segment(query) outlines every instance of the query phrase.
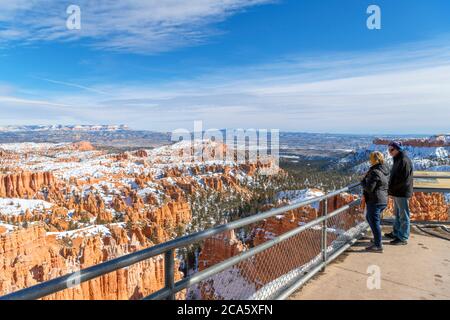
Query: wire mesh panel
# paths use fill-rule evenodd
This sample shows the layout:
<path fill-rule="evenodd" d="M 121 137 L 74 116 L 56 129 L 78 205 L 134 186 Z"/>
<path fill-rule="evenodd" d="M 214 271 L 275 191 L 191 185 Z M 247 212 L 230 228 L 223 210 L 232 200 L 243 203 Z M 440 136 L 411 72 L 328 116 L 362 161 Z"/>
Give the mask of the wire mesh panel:
<path fill-rule="evenodd" d="M 228 300 L 245 299 L 267 299 L 275 292 L 285 286 L 287 282 L 297 277 L 306 269 L 302 268 L 321 255 L 321 246 L 320 242 L 321 236 L 321 230 L 308 230 L 303 233 L 297 235 L 249 258 L 217 274 L 195 286 L 190 288 L 188 298 L 191 299 L 210 299 L 217 300 L 224 299 Z"/>
<path fill-rule="evenodd" d="M 267 249 L 254 255 L 215 275 L 189 288 L 186 299 L 227 300 L 258 300 L 273 299 L 283 290 L 299 279 L 314 267 L 323 262 L 322 238 L 325 231 L 323 224 L 319 224 L 282 241 Z M 327 243 L 326 249 L 327 255 L 331 255 L 367 228 L 361 208 L 357 207 L 346 210 L 327 221 L 326 235 Z M 272 224 L 266 221 L 264 225 L 266 229 L 256 228 L 257 232 L 253 236 L 251 247 L 256 247 L 281 235 L 274 232 L 275 227 L 269 228 Z M 279 220 L 279 224 L 284 224 L 290 227 L 285 232 L 295 229 L 307 222 L 288 212 L 285 216 L 272 218 Z M 225 239 L 232 242 L 232 233 L 215 239 L 216 242 Z M 245 247 L 244 251 L 250 249 Z"/>
<path fill-rule="evenodd" d="M 352 208 L 327 220 L 327 243 L 328 247 L 332 246 L 334 250 L 336 250 L 352 239 L 353 239 L 364 230 L 367 228 L 367 224 L 365 222 L 365 217 L 364 210 L 360 207 L 352 207 Z"/>

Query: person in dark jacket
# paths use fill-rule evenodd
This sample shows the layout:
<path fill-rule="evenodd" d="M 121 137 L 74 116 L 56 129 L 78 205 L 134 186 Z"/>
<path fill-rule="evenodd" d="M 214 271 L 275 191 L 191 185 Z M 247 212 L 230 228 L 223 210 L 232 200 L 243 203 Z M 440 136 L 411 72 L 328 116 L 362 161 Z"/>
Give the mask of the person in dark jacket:
<path fill-rule="evenodd" d="M 402 143 L 393 141 L 389 145 L 389 152 L 392 157 L 394 162 L 391 172 L 388 194 L 394 198 L 394 206 L 395 220 L 393 228 L 393 232 L 386 234 L 385 236 L 392 239 L 391 244 L 394 245 L 406 245 L 410 235 L 410 217 L 409 200 L 413 194 L 413 164 L 403 149 Z"/>
<path fill-rule="evenodd" d="M 366 250 L 374 252 L 383 252 L 382 242 L 381 221 L 382 212 L 387 208 L 388 201 L 389 168 L 385 165 L 385 160 L 383 154 L 379 152 L 373 152 L 370 156 L 371 167 L 364 178 L 361 183 L 364 191 L 364 196 L 367 210 L 366 217 L 374 236 L 373 245 L 369 246 Z"/>

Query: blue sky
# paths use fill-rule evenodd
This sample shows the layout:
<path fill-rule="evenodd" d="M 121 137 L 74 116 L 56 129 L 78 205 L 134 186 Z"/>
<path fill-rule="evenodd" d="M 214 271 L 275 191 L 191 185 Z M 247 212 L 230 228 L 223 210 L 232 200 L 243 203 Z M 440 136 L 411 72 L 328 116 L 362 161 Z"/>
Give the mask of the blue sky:
<path fill-rule="evenodd" d="M 450 3 L 446 0 L 411 1 L 401 0 L 274 0 L 142 0 L 104 1 L 74 0 L 69 3 L 55 0 L 0 0 L 0 125 L 49 124 L 126 124 L 137 129 L 170 131 L 179 128 L 192 129 L 194 120 L 203 120 L 205 128 L 241 127 L 246 128 L 271 128 L 296 131 L 354 133 L 429 133 L 450 132 Z M 366 9 L 371 4 L 379 4 L 382 14 L 382 30 L 368 30 L 366 26 Z M 81 30 L 66 30 L 66 8 L 71 3 L 81 7 Z"/>

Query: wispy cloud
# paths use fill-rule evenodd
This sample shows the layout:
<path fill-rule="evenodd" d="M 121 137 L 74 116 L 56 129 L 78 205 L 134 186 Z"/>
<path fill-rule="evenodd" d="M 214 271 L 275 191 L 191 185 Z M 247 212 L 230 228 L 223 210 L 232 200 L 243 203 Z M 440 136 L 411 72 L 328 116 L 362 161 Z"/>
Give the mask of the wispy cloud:
<path fill-rule="evenodd" d="M 152 130 L 170 130 L 181 127 L 192 128 L 192 120 L 204 120 L 206 126 L 219 128 L 228 127 L 243 127 L 276 128 L 287 130 L 332 132 L 423 133 L 450 131 L 450 43 L 444 40 L 436 42 L 412 44 L 375 52 L 341 53 L 311 57 L 289 57 L 270 64 L 217 70 L 196 79 L 157 85 L 151 84 L 134 85 L 114 84 L 104 84 L 94 87 L 113 94 L 101 95 L 84 90 L 81 84 L 79 93 L 65 93 L 40 92 L 49 103 L 43 105 L 43 109 L 58 108 L 57 112 L 47 112 L 47 122 L 63 119 L 77 120 L 82 123 L 126 123 L 136 128 Z M 2 114 L 11 110 L 5 102 L 0 107 Z M 54 107 L 69 104 L 76 107 Z M 19 108 L 20 101 L 15 101 L 15 106 Z M 63 82 L 73 83 L 68 79 Z"/>
<path fill-rule="evenodd" d="M 222 21 L 228 17 L 250 7 L 271 2 L 274 0 L 191 0 L 187 1 L 171 0 L 105 0 L 101 1 L 79 0 L 72 2 L 81 7 L 82 26 L 81 30 L 66 30 L 66 13 L 67 3 L 57 0 L 16 0 L 14 1 L 0 1 L 0 41 L 25 44 L 43 41 L 71 41 L 84 39 L 92 46 L 98 48 L 147 54 L 167 51 L 183 46 L 198 44 L 220 31 L 214 28 L 214 23 Z"/>
<path fill-rule="evenodd" d="M 109 94 L 105 92 L 97 89 L 82 85 L 74 83 L 62 81 L 54 80 L 46 78 L 34 77 L 33 78 L 55 84 L 65 86 L 92 92 L 95 93 L 104 95 L 108 95 Z"/>
<path fill-rule="evenodd" d="M 39 100 L 26 99 L 8 96 L 0 96 L 0 103 L 12 105 L 35 105 L 40 106 L 61 107 L 74 107 L 72 106 L 67 104 L 54 102 L 51 101 Z"/>

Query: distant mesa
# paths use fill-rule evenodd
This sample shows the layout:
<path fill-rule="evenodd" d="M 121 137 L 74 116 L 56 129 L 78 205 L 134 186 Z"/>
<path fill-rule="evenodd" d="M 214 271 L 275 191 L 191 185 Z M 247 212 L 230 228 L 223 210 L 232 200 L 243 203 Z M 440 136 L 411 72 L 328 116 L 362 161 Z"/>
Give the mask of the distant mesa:
<path fill-rule="evenodd" d="M 85 131 L 108 131 L 106 132 L 114 131 L 118 131 L 129 130 L 129 126 L 121 124 L 123 125 L 40 125 L 18 126 L 6 126 L 0 127 L 0 132 L 10 132 L 33 131 L 80 131 L 84 132 Z"/>
<path fill-rule="evenodd" d="M 436 135 L 429 138 L 421 138 L 403 139 L 399 139 L 405 146 L 414 147 L 450 147 L 450 134 L 443 134 L 441 135 Z M 391 140 L 379 138 L 374 140 L 374 145 L 388 145 Z"/>

